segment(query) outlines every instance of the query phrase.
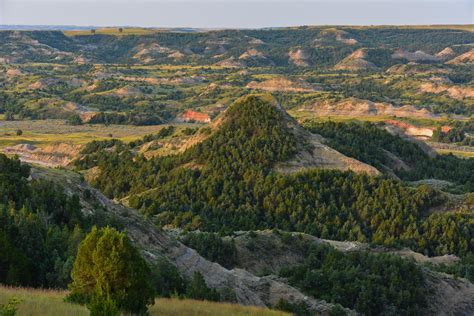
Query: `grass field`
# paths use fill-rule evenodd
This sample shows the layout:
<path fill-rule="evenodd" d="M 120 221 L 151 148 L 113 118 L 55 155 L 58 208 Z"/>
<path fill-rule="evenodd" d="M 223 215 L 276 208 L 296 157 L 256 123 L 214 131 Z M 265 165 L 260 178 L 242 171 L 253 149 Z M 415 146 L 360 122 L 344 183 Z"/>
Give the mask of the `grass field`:
<path fill-rule="evenodd" d="M 386 26 L 338 26 L 343 28 L 362 29 L 377 28 L 375 29 L 388 28 L 411 29 L 444 29 L 461 30 L 474 32 L 474 25 L 426 25 L 392 26 L 394 25 Z M 113 35 L 117 36 L 132 35 L 144 35 L 151 34 L 159 32 L 168 31 L 173 31 L 173 29 L 165 30 L 156 29 L 148 28 L 130 27 L 126 27 L 122 28 L 122 32 L 120 32 L 118 27 L 104 27 L 102 28 L 96 28 L 94 34 Z M 71 31 L 65 31 L 64 34 L 68 36 L 87 35 L 92 35 L 91 30 L 73 30 Z M 329 28 L 334 28 L 334 26 L 326 26 Z M 321 27 L 320 25 L 315 27 Z"/>
<path fill-rule="evenodd" d="M 156 133 L 163 128 L 170 125 L 144 126 L 120 125 L 90 125 L 72 126 L 65 124 L 64 120 L 42 120 L 40 121 L 8 121 L 0 122 L 0 148 L 26 143 L 41 147 L 49 144 L 62 143 L 68 143 L 78 145 L 87 143 L 94 140 L 110 139 L 110 135 L 123 141 L 128 142 L 143 137 L 144 135 Z M 18 129 L 22 130 L 23 134 L 19 136 L 15 135 Z M 182 124 L 186 127 L 193 127 L 193 124 Z"/>
<path fill-rule="evenodd" d="M 0 286 L 0 304 L 7 302 L 10 298 L 14 297 L 22 301 L 18 306 L 18 316 L 35 316 L 39 315 L 58 316 L 70 316 L 89 315 L 88 311 L 85 307 L 78 305 L 64 302 L 64 298 L 68 292 L 63 291 L 14 288 Z M 160 298 L 156 300 L 154 305 L 150 309 L 150 315 L 194 316 L 233 315 L 279 316 L 288 315 L 287 313 L 256 307 L 246 307 L 234 304 L 222 303 L 214 303 L 202 301 L 187 300 L 169 299 Z"/>
<path fill-rule="evenodd" d="M 474 158 L 474 151 L 466 151 L 451 149 L 440 149 L 436 148 L 435 150 L 440 154 L 452 154 L 461 158 Z"/>
<path fill-rule="evenodd" d="M 120 32 L 118 27 L 106 27 L 102 28 L 95 28 L 95 33 L 93 34 L 110 35 L 120 36 L 129 35 L 145 35 L 159 32 L 161 31 L 157 29 L 137 28 L 122 28 L 122 32 Z M 71 31 L 65 31 L 64 34 L 68 36 L 87 35 L 92 35 L 91 30 L 73 30 Z"/>
<path fill-rule="evenodd" d="M 332 121 L 337 122 L 357 121 L 374 122 L 381 122 L 391 118 L 392 117 L 386 116 L 361 116 L 357 117 L 339 116 L 317 116 L 311 111 L 307 111 L 289 110 L 288 113 L 297 120 L 301 122 L 307 120 L 318 122 Z"/>

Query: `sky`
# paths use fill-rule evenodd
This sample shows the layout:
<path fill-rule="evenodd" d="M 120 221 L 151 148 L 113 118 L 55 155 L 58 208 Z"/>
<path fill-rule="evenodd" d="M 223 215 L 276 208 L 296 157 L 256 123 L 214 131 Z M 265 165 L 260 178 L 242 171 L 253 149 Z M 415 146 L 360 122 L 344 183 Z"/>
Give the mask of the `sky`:
<path fill-rule="evenodd" d="M 306 25 L 383 25 L 448 24 L 474 24 L 474 0 L 127 0 L 0 0 L 0 25 L 56 25 L 174 27 L 215 28 L 252 28 Z"/>

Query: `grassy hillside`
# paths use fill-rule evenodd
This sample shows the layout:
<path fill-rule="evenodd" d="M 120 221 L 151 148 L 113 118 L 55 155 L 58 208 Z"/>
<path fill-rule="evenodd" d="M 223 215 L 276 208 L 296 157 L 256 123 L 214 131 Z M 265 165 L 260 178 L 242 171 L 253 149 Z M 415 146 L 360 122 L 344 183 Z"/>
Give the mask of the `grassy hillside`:
<path fill-rule="evenodd" d="M 71 316 L 82 315 L 89 315 L 88 311 L 85 307 L 78 305 L 64 302 L 64 298 L 68 292 L 63 291 L 43 290 L 20 288 L 13 288 L 0 286 L 0 304 L 4 303 L 13 297 L 18 298 L 21 302 L 18 307 L 18 315 L 41 315 L 58 316 L 67 315 Z M 267 316 L 288 315 L 287 313 L 255 307 L 246 307 L 234 304 L 209 302 L 189 300 L 167 299 L 157 299 L 154 306 L 150 307 L 150 315 L 197 315 L 201 316 L 222 315 L 250 315 Z"/>

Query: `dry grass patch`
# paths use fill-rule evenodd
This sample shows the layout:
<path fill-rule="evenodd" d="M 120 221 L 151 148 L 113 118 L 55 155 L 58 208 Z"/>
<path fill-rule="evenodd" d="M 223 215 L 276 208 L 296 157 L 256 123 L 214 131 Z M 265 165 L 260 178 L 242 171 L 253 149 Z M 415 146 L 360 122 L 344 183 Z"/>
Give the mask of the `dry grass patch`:
<path fill-rule="evenodd" d="M 0 286 L 0 304 L 6 303 L 10 298 L 14 297 L 22 301 L 18 306 L 18 311 L 17 315 L 32 316 L 40 315 L 57 316 L 85 316 L 90 314 L 86 307 L 65 302 L 63 298 L 67 295 L 67 291 L 48 290 L 20 288 Z M 149 310 L 151 315 L 190 316 L 197 316 L 232 315 L 239 316 L 243 315 L 270 316 L 279 316 L 290 315 L 283 312 L 270 310 L 265 308 L 244 306 L 227 303 L 220 303 L 201 301 L 159 298 Z"/>
<path fill-rule="evenodd" d="M 64 297 L 68 294 L 64 291 L 46 290 L 20 288 L 6 287 L 0 286 L 0 304 L 6 303 L 10 298 L 15 297 L 21 301 L 18 307 L 17 315 L 28 316 L 44 315 L 59 316 L 66 315 L 70 316 L 89 315 L 89 311 L 85 307 L 78 305 L 64 302 Z"/>
<path fill-rule="evenodd" d="M 106 35 L 124 36 L 125 35 L 142 35 L 153 34 L 161 31 L 157 29 L 139 28 L 122 28 L 122 32 L 119 31 L 119 27 L 105 27 L 103 28 L 96 28 L 94 33 L 91 32 L 91 30 L 80 30 L 64 31 L 64 34 L 68 36 L 89 35 L 97 34 Z M 90 28 L 93 29 L 95 28 Z"/>
<path fill-rule="evenodd" d="M 226 303 L 218 303 L 203 301 L 188 300 L 170 299 L 162 298 L 156 300 L 154 306 L 150 308 L 150 315 L 161 315 L 180 316 L 182 315 L 197 316 L 231 315 L 236 316 L 250 315 L 263 316 L 278 316 L 289 315 L 288 313 L 257 307 L 252 307 Z"/>
<path fill-rule="evenodd" d="M 72 126 L 68 125 L 62 120 L 40 120 L 36 121 L 8 121 L 0 122 L 0 148 L 24 143 L 28 143 L 41 147 L 51 144 L 62 143 L 68 143 L 76 145 L 80 145 L 85 144 L 94 140 L 101 140 L 113 138 L 117 138 L 125 142 L 128 142 L 142 137 L 148 134 L 154 134 L 163 128 L 170 125 L 141 126 L 123 125 L 90 125 Z M 15 135 L 18 129 L 22 130 L 23 134 L 19 136 Z"/>

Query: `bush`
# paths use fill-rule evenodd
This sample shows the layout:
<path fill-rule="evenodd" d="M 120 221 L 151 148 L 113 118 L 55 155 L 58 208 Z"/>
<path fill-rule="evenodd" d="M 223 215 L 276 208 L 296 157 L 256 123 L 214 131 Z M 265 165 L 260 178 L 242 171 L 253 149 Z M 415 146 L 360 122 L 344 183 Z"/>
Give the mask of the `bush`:
<path fill-rule="evenodd" d="M 80 244 L 72 273 L 73 282 L 70 284 L 71 298 L 75 297 L 78 301 L 87 302 L 92 315 L 115 315 L 118 309 L 122 312 L 144 314 L 147 310 L 147 306 L 154 303 L 154 291 L 151 280 L 151 271 L 137 249 L 133 247 L 130 241 L 124 232 L 119 232 L 113 228 L 108 227 L 98 230 L 95 226 L 92 230 Z"/>
<path fill-rule="evenodd" d="M 21 301 L 18 299 L 14 297 L 12 298 L 10 298 L 7 303 L 3 304 L 0 304 L 0 316 L 15 316 L 18 308 L 18 305 Z"/>
<path fill-rule="evenodd" d="M 67 121 L 68 124 L 74 126 L 82 125 L 82 120 L 78 114 L 74 114 L 70 116 L 69 117 Z"/>

